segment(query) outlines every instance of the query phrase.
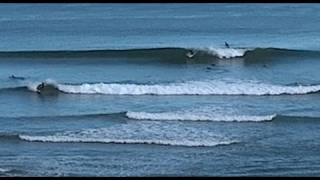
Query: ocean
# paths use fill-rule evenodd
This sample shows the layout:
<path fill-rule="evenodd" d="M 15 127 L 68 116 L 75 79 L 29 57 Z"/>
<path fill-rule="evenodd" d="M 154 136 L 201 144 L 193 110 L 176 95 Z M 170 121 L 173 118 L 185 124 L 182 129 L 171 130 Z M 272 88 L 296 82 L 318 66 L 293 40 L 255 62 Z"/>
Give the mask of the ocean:
<path fill-rule="evenodd" d="M 0 4 L 0 176 L 320 176 L 320 103 L 319 99 L 320 83 L 320 4 L 235 4 L 231 3 L 209 4 L 183 3 L 137 4 Z"/>

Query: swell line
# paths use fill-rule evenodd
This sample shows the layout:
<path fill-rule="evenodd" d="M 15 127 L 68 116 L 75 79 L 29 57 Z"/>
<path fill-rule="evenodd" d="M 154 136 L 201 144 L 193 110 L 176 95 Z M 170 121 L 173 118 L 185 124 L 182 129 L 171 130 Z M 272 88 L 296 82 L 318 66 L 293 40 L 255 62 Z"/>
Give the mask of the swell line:
<path fill-rule="evenodd" d="M 162 60 L 166 62 L 179 63 L 186 63 L 186 60 L 192 59 L 200 63 L 210 59 L 222 59 L 243 58 L 249 61 L 262 59 L 266 58 L 287 57 L 320 57 L 320 51 L 310 50 L 300 50 L 276 48 L 258 48 L 260 47 L 252 48 L 241 47 L 229 48 L 205 47 L 190 48 L 168 47 L 163 48 L 153 48 L 137 49 L 103 50 L 81 50 L 37 51 L 0 51 L 0 58 L 32 58 L 36 59 L 38 58 L 42 59 L 57 58 L 113 58 L 142 59 L 156 59 L 160 61 Z"/>
<path fill-rule="evenodd" d="M 32 116 L 10 117 L 0 117 L 0 119 L 7 119 L 31 120 L 37 120 L 41 119 L 46 120 L 53 120 L 57 119 L 62 120 L 70 120 L 89 119 L 102 118 L 110 119 L 110 118 L 118 120 L 120 119 L 133 120 L 139 120 L 162 121 L 190 121 L 219 122 L 259 122 L 282 121 L 293 121 L 310 120 L 308 121 L 319 120 L 320 123 L 320 117 L 295 116 L 281 115 L 276 114 L 262 115 L 238 115 L 236 114 L 232 115 L 218 114 L 214 112 L 199 113 L 195 112 L 150 112 L 122 111 L 124 112 L 106 113 L 83 114 L 69 115 L 45 116 Z"/>

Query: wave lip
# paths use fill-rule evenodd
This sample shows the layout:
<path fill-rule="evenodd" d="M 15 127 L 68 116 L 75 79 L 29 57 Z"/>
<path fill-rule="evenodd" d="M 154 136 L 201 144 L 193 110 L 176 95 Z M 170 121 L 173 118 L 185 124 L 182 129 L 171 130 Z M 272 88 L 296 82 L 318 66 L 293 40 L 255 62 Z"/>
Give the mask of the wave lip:
<path fill-rule="evenodd" d="M 273 120 L 276 116 L 276 114 L 263 116 L 238 115 L 224 115 L 212 113 L 199 113 L 177 112 L 167 112 L 159 113 L 137 112 L 127 112 L 126 115 L 128 118 L 140 120 L 177 120 L 184 121 L 182 120 L 191 121 L 211 121 L 232 122 L 254 122 L 269 121 Z"/>

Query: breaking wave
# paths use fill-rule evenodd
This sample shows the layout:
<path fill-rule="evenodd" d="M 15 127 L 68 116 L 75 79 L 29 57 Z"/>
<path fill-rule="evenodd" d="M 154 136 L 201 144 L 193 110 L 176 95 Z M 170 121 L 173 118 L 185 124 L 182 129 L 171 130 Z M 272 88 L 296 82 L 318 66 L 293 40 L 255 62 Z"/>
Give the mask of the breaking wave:
<path fill-rule="evenodd" d="M 53 134 L 54 135 L 19 135 L 19 139 L 27 141 L 65 143 L 106 143 L 129 144 L 155 144 L 159 145 L 182 146 L 194 147 L 205 146 L 209 146 L 226 145 L 238 142 L 228 138 L 214 131 L 207 131 L 209 130 L 202 131 L 195 127 L 189 126 L 179 123 L 165 123 L 148 121 L 143 123 L 135 122 L 129 122 L 120 124 L 116 124 L 106 128 L 90 129 L 86 129 L 78 131 L 71 131 Z"/>
<path fill-rule="evenodd" d="M 53 80 L 45 80 L 45 86 L 41 91 L 36 88 L 42 83 L 38 82 L 28 82 L 25 86 L 13 87 L 8 87 L 0 89 L 0 92 L 8 91 L 12 92 L 27 91 L 35 92 L 45 94 L 57 94 L 61 93 L 70 94 L 94 94 L 117 95 L 255 95 L 259 96 L 266 95 L 299 95 L 317 93 L 320 91 L 320 85 L 316 84 L 310 85 L 301 85 L 296 83 L 292 85 L 284 85 L 268 84 L 254 81 L 232 80 L 218 80 L 196 81 L 191 81 L 175 83 L 144 84 L 138 83 L 95 83 L 73 84 L 62 84 L 58 83 Z"/>
<path fill-rule="evenodd" d="M 152 84 L 153 85 L 145 84 L 126 84 L 110 83 L 84 84 L 76 85 L 62 84 L 54 83 L 53 85 L 60 91 L 64 93 L 81 94 L 97 94 L 120 95 L 281 95 L 285 94 L 290 95 L 299 95 L 303 94 L 316 93 L 320 91 L 320 85 L 300 85 L 290 86 L 282 85 L 266 84 L 258 82 L 250 81 L 235 81 L 211 80 L 209 81 L 192 81 L 180 83 Z M 36 88 L 38 84 L 29 84 L 28 89 L 37 92 Z"/>
<path fill-rule="evenodd" d="M 187 58 L 194 58 L 200 61 L 196 62 L 207 62 L 202 60 L 215 58 L 218 59 L 226 59 L 237 58 L 242 57 L 246 59 L 260 59 L 276 57 L 297 57 L 301 56 L 305 57 L 309 56 L 320 57 L 320 51 L 302 50 L 298 50 L 275 48 L 258 48 L 260 47 L 252 48 L 245 48 L 247 47 L 240 48 L 236 47 L 230 48 L 208 47 L 192 48 L 169 47 L 162 48 L 136 49 L 110 50 L 83 50 L 39 51 L 14 51 L 0 52 L 0 57 L 11 58 L 32 58 L 36 59 L 61 58 L 105 58 L 103 59 L 115 58 L 138 59 L 155 59 L 161 62 L 176 63 L 185 63 Z M 189 54 L 191 50 L 192 54 Z"/>

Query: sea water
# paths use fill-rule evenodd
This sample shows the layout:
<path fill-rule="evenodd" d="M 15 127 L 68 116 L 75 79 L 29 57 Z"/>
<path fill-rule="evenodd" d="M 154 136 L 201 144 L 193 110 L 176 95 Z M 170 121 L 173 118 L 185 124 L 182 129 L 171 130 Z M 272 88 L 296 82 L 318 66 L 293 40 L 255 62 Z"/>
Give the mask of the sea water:
<path fill-rule="evenodd" d="M 316 4 L 0 4 L 0 176 L 320 176 L 320 131 L 320 103 L 319 99 L 320 83 L 320 39 L 320 6 Z M 43 81 L 45 88 L 39 90 L 39 86 Z"/>

